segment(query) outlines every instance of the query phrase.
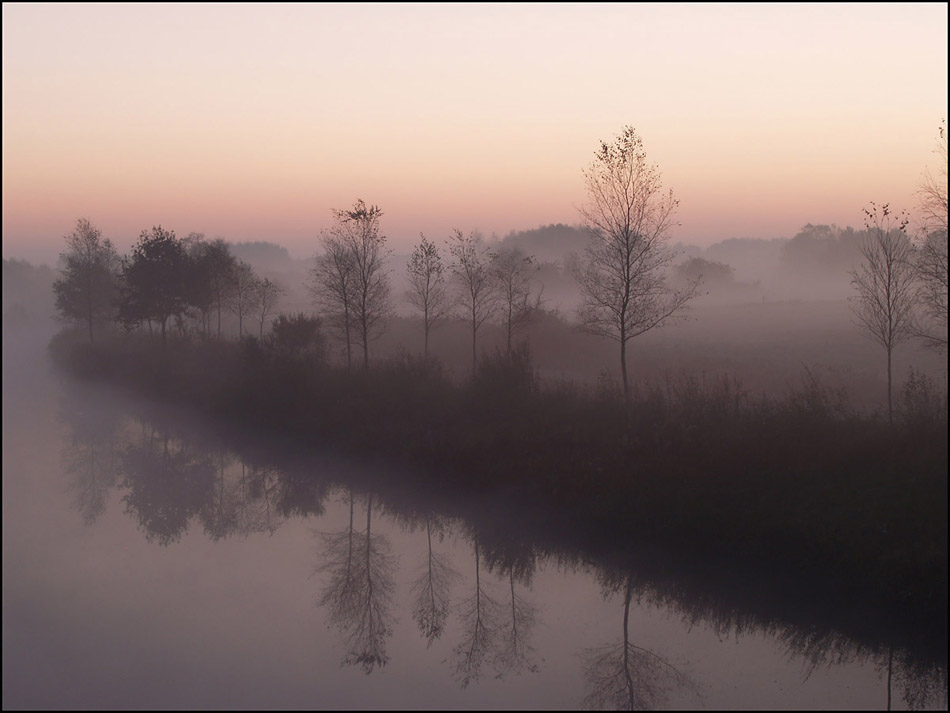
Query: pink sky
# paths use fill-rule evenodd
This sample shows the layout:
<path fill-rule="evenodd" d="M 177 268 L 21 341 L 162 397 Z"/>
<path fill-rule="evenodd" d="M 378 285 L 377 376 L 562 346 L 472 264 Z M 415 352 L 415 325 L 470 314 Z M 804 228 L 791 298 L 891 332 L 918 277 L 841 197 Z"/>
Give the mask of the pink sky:
<path fill-rule="evenodd" d="M 382 228 L 398 251 L 406 249 L 422 233 L 440 240 L 455 227 L 499 234 L 555 222 L 576 223 L 584 194 L 582 174 L 600 140 L 612 138 L 626 123 L 638 128 L 647 151 L 682 204 L 672 239 L 704 245 L 730 237 L 791 237 L 805 222 L 861 225 L 863 206 L 872 200 L 911 210 L 915 188 L 927 166 L 934 168 L 937 128 L 947 112 L 947 4 L 474 4 L 58 5 L 3 3 L 3 256 L 52 260 L 78 216 L 88 217 L 125 252 L 142 229 L 159 223 L 182 235 L 195 231 L 236 241 L 267 240 L 284 245 L 296 256 L 310 256 L 333 208 L 349 207 L 358 196 L 383 208 Z"/>

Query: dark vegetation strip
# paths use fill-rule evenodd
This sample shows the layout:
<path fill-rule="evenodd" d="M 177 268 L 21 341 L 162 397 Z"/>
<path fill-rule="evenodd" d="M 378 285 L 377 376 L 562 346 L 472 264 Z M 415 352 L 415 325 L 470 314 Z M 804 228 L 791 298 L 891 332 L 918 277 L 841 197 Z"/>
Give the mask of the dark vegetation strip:
<path fill-rule="evenodd" d="M 404 357 L 352 372 L 274 351 L 256 342 L 172 342 L 164 348 L 133 337 L 94 346 L 63 332 L 50 345 L 55 360 L 75 375 L 122 385 L 138 394 L 187 407 L 232 425 L 298 445 L 413 467 L 394 470 L 413 480 L 399 486 L 501 498 L 516 510 L 523 506 L 537 524 L 571 533 L 575 542 L 610 557 L 636 548 L 657 548 L 713 569 L 769 572 L 795 590 L 816 592 L 861 616 L 864 610 L 893 612 L 895 624 L 913 633 L 934 632 L 945 648 L 947 625 L 947 451 L 946 406 L 924 389 L 905 405 L 901 422 L 893 424 L 849 413 L 834 393 L 813 382 L 782 400 L 749 397 L 726 379 L 711 384 L 689 380 L 635 393 L 628 407 L 614 389 L 587 393 L 570 384 L 540 384 L 524 354 L 510 363 L 500 357 L 484 361 L 472 382 L 456 385 L 435 366 Z"/>

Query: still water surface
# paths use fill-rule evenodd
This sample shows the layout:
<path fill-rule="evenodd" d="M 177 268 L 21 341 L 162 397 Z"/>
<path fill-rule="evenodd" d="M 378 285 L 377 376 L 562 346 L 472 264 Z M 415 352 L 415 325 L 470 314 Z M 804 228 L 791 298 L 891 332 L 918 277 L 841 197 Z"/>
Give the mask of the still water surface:
<path fill-rule="evenodd" d="M 707 609 L 658 593 L 636 575 L 554 549 L 500 541 L 426 494 L 375 489 L 371 484 L 397 475 L 329 456 L 287 462 L 260 448 L 239 452 L 175 414 L 162 414 L 104 389 L 74 384 L 54 372 L 35 343 L 14 344 L 5 337 L 3 399 L 3 708 L 505 708 L 575 709 L 581 707 L 886 709 L 889 698 L 888 653 L 853 647 L 835 633 L 759 625 L 739 612 L 706 617 Z M 946 667 L 921 680 L 892 664 L 890 694 L 893 708 L 945 706 Z M 467 503 L 467 512 L 487 507 L 497 523 L 518 518 L 499 502 Z"/>

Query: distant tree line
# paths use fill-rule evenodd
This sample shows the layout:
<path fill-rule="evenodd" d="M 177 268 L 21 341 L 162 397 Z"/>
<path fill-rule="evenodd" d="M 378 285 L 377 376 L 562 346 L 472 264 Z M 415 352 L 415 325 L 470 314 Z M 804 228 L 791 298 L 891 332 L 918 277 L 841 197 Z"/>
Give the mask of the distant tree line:
<path fill-rule="evenodd" d="M 222 318 L 228 314 L 236 320 L 237 336 L 291 340 L 280 348 L 290 353 L 316 343 L 325 354 L 327 337 L 337 344 L 348 368 L 358 357 L 364 370 L 370 367 L 370 347 L 384 332 L 394 309 L 389 263 L 393 257 L 381 228 L 382 209 L 358 199 L 349 209 L 333 210 L 333 224 L 322 232 L 306 285 L 315 309 L 315 315 L 277 315 L 284 287 L 259 275 L 221 239 L 209 240 L 193 232 L 182 239 L 160 225 L 143 231 L 127 256 L 119 256 L 113 244 L 87 219 L 78 220 L 61 255 L 61 276 L 53 284 L 56 307 L 63 320 L 83 326 L 91 342 L 102 325 L 116 324 L 128 331 L 147 331 L 165 343 L 170 335 L 222 339 Z M 588 200 L 580 209 L 585 239 L 568 267 L 580 291 L 577 325 L 588 332 L 617 342 L 624 393 L 629 397 L 627 350 L 630 339 L 679 319 L 702 286 L 734 283 L 734 270 L 727 264 L 695 257 L 677 264 L 678 252 L 668 245 L 678 202 L 662 185 L 658 168 L 648 162 L 641 137 L 628 125 L 612 142 L 602 142 L 585 174 Z M 855 321 L 889 353 L 901 342 L 914 336 L 938 351 L 946 351 L 947 260 L 946 135 L 941 127 L 942 177 L 927 176 L 919 191 L 922 221 L 917 239 L 907 237 L 908 220 L 902 217 L 891 225 L 889 207 L 868 209 L 865 231 L 810 224 L 782 247 L 782 261 L 791 268 L 814 262 L 849 270 L 856 290 Z M 429 363 L 430 333 L 451 316 L 467 323 L 471 333 L 473 375 L 477 368 L 479 330 L 490 321 L 504 328 L 506 358 L 510 363 L 522 330 L 542 308 L 543 286 L 538 279 L 539 261 L 520 246 L 533 244 L 514 235 L 499 244 L 489 244 L 480 233 L 455 230 L 441 247 L 422 234 L 405 267 L 408 301 L 422 322 L 422 362 Z M 559 224 L 539 231 L 563 242 L 574 229 Z"/>

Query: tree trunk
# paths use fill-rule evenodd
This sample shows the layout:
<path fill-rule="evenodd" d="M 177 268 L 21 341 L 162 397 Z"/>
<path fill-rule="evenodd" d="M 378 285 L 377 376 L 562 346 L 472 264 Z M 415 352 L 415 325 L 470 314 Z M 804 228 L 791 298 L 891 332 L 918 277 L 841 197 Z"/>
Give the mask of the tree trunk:
<path fill-rule="evenodd" d="M 363 350 L 364 364 L 363 362 L 364 371 L 369 369 L 368 342 L 368 328 L 365 319 L 361 326 L 362 339 L 363 345 Z"/>
<path fill-rule="evenodd" d="M 628 378 L 626 360 L 626 339 L 621 338 L 620 343 L 620 356 L 622 379 L 624 400 L 628 404 L 630 399 L 629 391 Z"/>
<path fill-rule="evenodd" d="M 888 406 L 888 419 L 889 423 L 893 423 L 892 391 L 892 348 L 889 344 L 887 350 L 887 376 L 888 382 L 887 386 Z"/>
<path fill-rule="evenodd" d="M 428 363 L 428 346 L 430 326 L 427 319 L 424 324 L 424 357 L 423 362 L 425 367 Z"/>

